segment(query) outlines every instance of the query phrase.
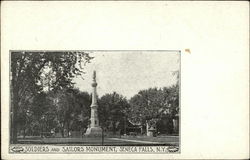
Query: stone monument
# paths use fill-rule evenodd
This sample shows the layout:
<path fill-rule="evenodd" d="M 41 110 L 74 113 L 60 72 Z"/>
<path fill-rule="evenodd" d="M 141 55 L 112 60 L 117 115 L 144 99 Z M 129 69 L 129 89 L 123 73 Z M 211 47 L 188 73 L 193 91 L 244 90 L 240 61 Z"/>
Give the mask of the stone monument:
<path fill-rule="evenodd" d="M 96 79 L 96 73 L 94 70 L 93 74 L 93 78 L 92 87 L 93 88 L 92 93 L 92 103 L 90 107 L 91 107 L 91 116 L 90 121 L 91 121 L 90 125 L 87 130 L 85 134 L 85 135 L 90 136 L 101 136 L 102 134 L 102 129 L 99 125 L 99 121 L 97 109 L 98 109 L 97 100 L 97 95 L 96 88 L 97 84 Z"/>

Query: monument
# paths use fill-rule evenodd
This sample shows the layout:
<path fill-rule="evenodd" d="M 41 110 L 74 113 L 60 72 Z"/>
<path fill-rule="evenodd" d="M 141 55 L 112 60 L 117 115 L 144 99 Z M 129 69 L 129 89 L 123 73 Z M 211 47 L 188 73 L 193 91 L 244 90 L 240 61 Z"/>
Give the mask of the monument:
<path fill-rule="evenodd" d="M 90 136 L 101 136 L 102 134 L 102 129 L 99 125 L 99 121 L 97 109 L 98 109 L 97 100 L 97 95 L 96 88 L 97 84 L 96 79 L 96 73 L 94 70 L 93 74 L 93 78 L 92 87 L 93 88 L 92 93 L 92 102 L 90 108 L 91 106 L 91 116 L 90 121 L 91 121 L 89 126 L 85 134 L 85 135 Z"/>

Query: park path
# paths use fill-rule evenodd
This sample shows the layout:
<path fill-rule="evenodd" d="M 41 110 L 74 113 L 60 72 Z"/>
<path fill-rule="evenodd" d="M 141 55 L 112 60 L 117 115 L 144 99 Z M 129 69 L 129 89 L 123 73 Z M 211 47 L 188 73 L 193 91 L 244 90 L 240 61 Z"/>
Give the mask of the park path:
<path fill-rule="evenodd" d="M 144 143 L 151 144 L 159 144 L 159 142 L 143 141 L 139 140 L 134 140 L 119 138 L 109 138 L 109 139 L 121 141 L 132 142 L 142 143 L 146 144 Z"/>

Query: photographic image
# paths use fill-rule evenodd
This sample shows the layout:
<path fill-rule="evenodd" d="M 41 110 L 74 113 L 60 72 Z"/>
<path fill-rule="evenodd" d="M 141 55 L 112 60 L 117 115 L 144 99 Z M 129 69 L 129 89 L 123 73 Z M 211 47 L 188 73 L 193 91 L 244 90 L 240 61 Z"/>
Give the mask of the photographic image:
<path fill-rule="evenodd" d="M 91 148 L 81 148 L 84 146 L 90 146 L 94 147 L 103 146 L 109 146 L 108 149 L 112 151 L 112 146 L 119 146 L 119 153 L 128 150 L 144 150 L 139 146 L 146 146 L 145 150 L 149 152 L 178 152 L 180 147 L 180 79 L 180 51 L 154 50 L 102 50 L 87 50 L 85 51 L 10 51 L 10 102 L 11 106 L 10 111 L 10 153 L 26 153 L 30 151 L 44 151 L 49 152 L 49 148 L 42 149 L 37 147 L 30 149 L 28 145 L 49 146 L 80 146 L 77 150 L 91 150 Z M 158 146 L 166 146 L 162 151 Z M 116 152 L 117 148 L 113 148 Z"/>

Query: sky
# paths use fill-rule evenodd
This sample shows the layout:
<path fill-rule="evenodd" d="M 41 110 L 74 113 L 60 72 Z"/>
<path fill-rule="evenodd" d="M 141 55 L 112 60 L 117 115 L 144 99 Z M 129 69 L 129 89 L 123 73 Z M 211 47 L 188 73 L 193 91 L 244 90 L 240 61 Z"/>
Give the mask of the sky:
<path fill-rule="evenodd" d="M 84 79 L 78 77 L 74 79 L 75 87 L 79 88 L 82 91 L 86 91 L 91 93 L 93 87 L 91 87 L 93 71 L 96 70 L 96 79 L 98 84 L 97 89 L 97 93 L 99 97 L 107 93 L 116 92 L 124 96 L 129 99 L 136 94 L 141 90 L 150 88 L 151 87 L 165 87 L 170 86 L 176 83 L 176 76 L 172 75 L 173 71 L 179 70 L 180 64 L 180 53 L 177 51 L 90 51 L 90 56 L 94 57 L 91 63 L 87 64 L 84 70 L 85 70 L 86 74 L 82 75 Z"/>

